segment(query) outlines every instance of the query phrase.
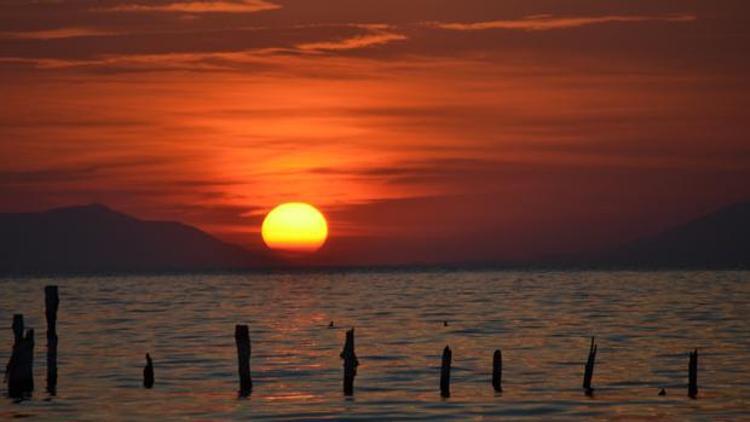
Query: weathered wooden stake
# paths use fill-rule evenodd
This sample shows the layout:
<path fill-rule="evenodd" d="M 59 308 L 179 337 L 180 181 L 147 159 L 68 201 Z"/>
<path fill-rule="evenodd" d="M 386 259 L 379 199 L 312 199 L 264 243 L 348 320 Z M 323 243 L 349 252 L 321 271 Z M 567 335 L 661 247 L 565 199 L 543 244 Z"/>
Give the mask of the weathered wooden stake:
<path fill-rule="evenodd" d="M 238 370 L 240 382 L 239 396 L 245 397 L 251 394 L 252 390 L 252 379 L 250 369 L 251 346 L 249 334 L 249 330 L 247 325 L 236 325 L 235 330 L 235 339 L 237 348 L 238 366 Z"/>
<path fill-rule="evenodd" d="M 344 395 L 352 397 L 354 388 L 354 378 L 357 373 L 357 368 L 359 364 L 355 351 L 354 334 L 354 328 L 346 332 L 346 337 L 345 344 L 340 356 L 344 361 L 344 370 L 343 387 Z"/>
<path fill-rule="evenodd" d="M 452 358 L 452 352 L 448 345 L 443 349 L 442 359 L 441 370 L 440 385 L 441 395 L 444 399 L 450 397 L 450 374 Z"/>
<path fill-rule="evenodd" d="M 22 314 L 14 314 L 13 319 L 12 328 L 14 335 L 14 346 L 18 345 L 23 338 L 24 328 L 24 319 Z"/>
<path fill-rule="evenodd" d="M 149 389 L 153 387 L 155 381 L 154 378 L 154 371 L 152 358 L 148 352 L 145 356 L 147 362 L 143 370 L 143 384 L 144 388 Z"/>
<path fill-rule="evenodd" d="M 22 337 L 17 336 L 19 332 L 23 332 L 23 317 L 15 314 L 13 328 L 16 339 L 11 356 L 6 368 L 7 393 L 9 397 L 14 398 L 21 399 L 28 396 L 32 393 L 34 388 L 33 377 L 33 358 L 34 336 L 34 330 L 30 329 L 26 331 L 26 335 Z"/>
<path fill-rule="evenodd" d="M 697 399 L 698 389 L 697 377 L 698 367 L 698 350 L 696 349 L 692 352 L 690 352 L 689 368 L 689 377 L 688 396 L 693 399 Z"/>
<path fill-rule="evenodd" d="M 19 346 L 23 339 L 24 325 L 24 319 L 22 314 L 14 314 L 13 317 L 12 328 L 14 339 L 11 351 L 11 355 L 7 364 L 6 365 L 5 376 L 4 381 L 7 381 L 9 384 L 9 377 L 11 370 L 11 368 L 14 363 L 14 358 L 16 354 L 16 350 Z"/>
<path fill-rule="evenodd" d="M 492 379 L 492 384 L 496 392 L 502 392 L 502 353 L 499 349 L 494 352 L 493 358 Z"/>
<path fill-rule="evenodd" d="M 595 337 L 592 337 L 589 352 L 588 359 L 585 368 L 583 383 L 583 388 L 586 395 L 592 395 L 594 390 L 591 386 L 593 375 L 597 350 L 597 346 L 595 343 Z"/>
<path fill-rule="evenodd" d="M 58 286 L 46 286 L 44 290 L 45 294 L 45 311 L 47 326 L 47 390 L 50 395 L 56 395 L 57 373 L 57 353 L 58 339 L 56 329 L 57 314 L 59 303 Z"/>

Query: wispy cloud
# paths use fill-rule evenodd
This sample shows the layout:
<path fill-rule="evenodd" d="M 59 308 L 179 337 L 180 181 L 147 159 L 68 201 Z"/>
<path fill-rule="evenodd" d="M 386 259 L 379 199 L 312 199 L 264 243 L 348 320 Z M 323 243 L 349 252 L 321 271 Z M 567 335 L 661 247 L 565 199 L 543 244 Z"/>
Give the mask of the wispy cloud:
<path fill-rule="evenodd" d="M 681 14 L 679 15 L 649 16 L 645 15 L 618 15 L 596 16 L 562 17 L 551 15 L 537 15 L 515 20 L 500 20 L 466 23 L 455 22 L 451 23 L 437 22 L 428 22 L 428 26 L 441 29 L 461 31 L 476 31 L 496 29 L 530 31 L 545 31 L 575 28 L 592 25 L 612 23 L 666 22 L 691 22 L 697 19 L 695 15 Z"/>
<path fill-rule="evenodd" d="M 45 40 L 90 37 L 96 37 L 118 35 L 119 33 L 114 31 L 83 27 L 69 27 L 65 28 L 60 28 L 32 31 L 6 32 L 0 32 L 0 39 L 35 40 Z"/>
<path fill-rule="evenodd" d="M 282 6 L 263 0 L 241 0 L 239 1 L 193 1 L 177 2 L 157 4 L 126 4 L 109 7 L 95 9 L 96 11 L 109 12 L 163 12 L 186 13 L 252 13 L 278 9 Z"/>
<path fill-rule="evenodd" d="M 32 66 L 39 69 L 53 69 L 99 67 L 111 67 L 129 71 L 174 70 L 228 70 L 238 65 L 251 65 L 258 66 L 274 64 L 278 60 L 276 54 L 281 54 L 286 51 L 282 49 L 257 49 L 232 52 L 159 53 L 153 54 L 102 55 L 89 59 L 64 59 L 42 58 L 0 57 L 0 63 Z"/>
<path fill-rule="evenodd" d="M 344 24 L 335 26 L 339 28 L 355 28 L 366 32 L 360 35 L 344 37 L 338 40 L 309 42 L 285 47 L 281 46 L 243 49 L 234 51 L 206 51 L 133 54 L 100 54 L 85 58 L 64 58 L 44 57 L 0 56 L 0 63 L 30 66 L 40 69 L 88 68 L 108 68 L 113 71 L 147 71 L 156 70 L 160 71 L 177 70 L 206 71 L 230 70 L 245 66 L 262 67 L 274 67 L 294 58 L 314 57 L 325 51 L 341 51 L 361 49 L 408 39 L 404 35 L 393 32 L 390 26 L 377 24 Z M 0 33 L 0 39 L 6 37 L 42 40 L 48 39 L 93 36 L 117 35 L 122 33 L 100 31 L 86 28 L 69 28 L 20 34 Z"/>
<path fill-rule="evenodd" d="M 304 51 L 330 51 L 359 49 L 386 44 L 393 42 L 407 40 L 406 36 L 391 31 L 389 25 L 381 25 L 375 24 L 373 25 L 352 25 L 354 26 L 369 31 L 369 33 L 357 36 L 345 38 L 339 40 L 305 43 L 296 46 L 297 48 Z"/>

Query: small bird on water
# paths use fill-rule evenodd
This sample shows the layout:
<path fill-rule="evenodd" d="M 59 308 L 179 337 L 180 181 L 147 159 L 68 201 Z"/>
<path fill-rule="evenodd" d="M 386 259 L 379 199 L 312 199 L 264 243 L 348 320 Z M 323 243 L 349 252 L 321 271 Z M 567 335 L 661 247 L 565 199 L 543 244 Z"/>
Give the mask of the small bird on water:
<path fill-rule="evenodd" d="M 662 388 L 658 395 L 661 396 L 666 396 L 667 394 L 665 389 L 663 388 Z"/>

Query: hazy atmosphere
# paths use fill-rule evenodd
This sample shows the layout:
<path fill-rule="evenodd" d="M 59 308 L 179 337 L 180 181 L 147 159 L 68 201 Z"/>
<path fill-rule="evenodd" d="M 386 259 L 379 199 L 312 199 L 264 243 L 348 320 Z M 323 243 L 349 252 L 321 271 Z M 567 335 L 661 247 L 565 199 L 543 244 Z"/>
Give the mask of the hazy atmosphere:
<path fill-rule="evenodd" d="M 749 88 L 750 5 L 745 1 L 285 0 L 201 1 L 5 1 L 0 2 L 0 103 L 0 212 L 32 211 L 97 202 L 141 218 L 180 221 L 251 250 L 261 248 L 260 222 L 277 203 L 292 200 L 314 203 L 329 219 L 331 237 L 312 261 L 339 264 L 525 260 L 540 256 L 596 250 L 652 234 L 750 196 Z"/>
<path fill-rule="evenodd" d="M 435 420 L 750 420 L 750 0 L 0 0 L 0 327 L 0 362 L 7 363 L 0 391 L 0 420 L 22 418 L 53 420 L 266 420 L 270 421 Z"/>

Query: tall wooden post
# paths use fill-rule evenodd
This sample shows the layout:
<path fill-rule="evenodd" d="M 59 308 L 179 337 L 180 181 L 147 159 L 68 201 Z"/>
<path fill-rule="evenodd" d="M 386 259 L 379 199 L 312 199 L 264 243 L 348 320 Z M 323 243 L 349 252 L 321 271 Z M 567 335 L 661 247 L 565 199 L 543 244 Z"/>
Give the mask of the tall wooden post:
<path fill-rule="evenodd" d="M 247 325 L 236 325 L 235 330 L 235 338 L 237 350 L 238 366 L 238 371 L 240 382 L 239 396 L 245 397 L 251 394 L 252 390 L 252 379 L 250 369 L 251 346 L 249 334 L 249 330 Z"/>
<path fill-rule="evenodd" d="M 12 330 L 14 334 L 14 347 L 20 343 L 23 338 L 24 328 L 24 319 L 23 314 L 14 314 L 13 319 L 12 326 Z"/>
<path fill-rule="evenodd" d="M 588 357 L 587 362 L 585 366 L 585 370 L 583 382 L 583 388 L 586 395 L 592 395 L 594 390 L 591 385 L 594 371 L 595 361 L 598 346 L 595 343 L 595 337 L 592 337 Z"/>
<path fill-rule="evenodd" d="M 446 398 L 450 397 L 450 374 L 452 358 L 452 352 L 448 345 L 443 350 L 441 366 L 440 388 L 442 397 Z"/>
<path fill-rule="evenodd" d="M 344 395 L 349 396 L 353 396 L 354 386 L 354 378 L 357 373 L 357 368 L 359 364 L 355 351 L 354 334 L 354 328 L 346 332 L 346 337 L 345 344 L 340 356 L 344 361 L 344 370 L 343 387 Z"/>
<path fill-rule="evenodd" d="M 21 395 L 17 392 L 20 388 L 17 383 L 16 367 L 18 358 L 18 351 L 23 341 L 24 325 L 24 319 L 22 314 L 14 314 L 13 317 L 12 328 L 14 339 L 9 360 L 6 365 L 5 376 L 5 380 L 7 383 L 7 392 L 10 397 L 18 397 Z"/>
<path fill-rule="evenodd" d="M 502 353 L 499 349 L 494 352 L 493 358 L 492 377 L 492 385 L 496 392 L 502 392 Z"/>
<path fill-rule="evenodd" d="M 148 389 L 152 388 L 155 382 L 154 375 L 154 370 L 152 358 L 148 352 L 145 356 L 146 360 L 146 365 L 143 370 L 143 384 L 144 388 Z"/>
<path fill-rule="evenodd" d="M 693 399 L 697 398 L 698 390 L 697 374 L 698 372 L 698 350 L 696 349 L 692 352 L 690 352 L 689 367 L 689 377 L 688 396 Z"/>
<path fill-rule="evenodd" d="M 17 340 L 6 368 L 7 393 L 10 398 L 22 399 L 32 394 L 34 388 L 33 375 L 33 359 L 34 337 L 34 329 L 27 330 L 25 336 L 18 338 L 17 333 L 23 331 L 23 318 L 14 316 L 14 325 L 13 327 Z"/>
<path fill-rule="evenodd" d="M 57 358 L 58 338 L 56 330 L 57 313 L 59 305 L 58 286 L 46 286 L 44 290 L 45 294 L 45 311 L 47 326 L 47 390 L 50 395 L 56 395 L 57 373 Z"/>

